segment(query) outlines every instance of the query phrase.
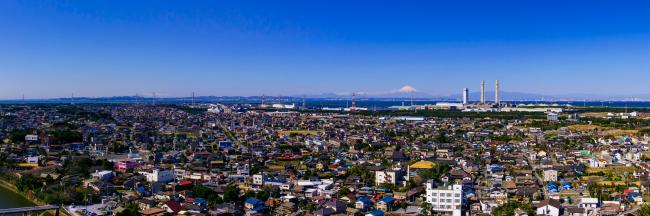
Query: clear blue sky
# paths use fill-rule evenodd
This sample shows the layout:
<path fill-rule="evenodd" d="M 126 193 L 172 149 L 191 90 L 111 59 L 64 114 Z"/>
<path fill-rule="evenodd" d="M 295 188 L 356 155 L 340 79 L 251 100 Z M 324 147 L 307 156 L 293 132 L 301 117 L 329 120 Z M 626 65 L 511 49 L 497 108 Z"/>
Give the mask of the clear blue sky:
<path fill-rule="evenodd" d="M 422 92 L 437 95 L 459 93 L 464 86 L 476 91 L 482 78 L 491 85 L 494 79 L 500 79 L 503 91 L 549 94 L 580 93 L 607 94 L 650 94 L 650 3 L 646 1 L 333 1 L 166 1 L 162 0 L 142 1 L 133 0 L 22 1 L 2 0 L 0 6 L 0 98 L 39 98 L 66 97 L 72 94 L 88 97 L 141 94 L 155 92 L 164 96 L 186 96 L 194 92 L 200 95 L 285 95 L 356 92 L 382 92 L 397 89 L 407 84 Z"/>

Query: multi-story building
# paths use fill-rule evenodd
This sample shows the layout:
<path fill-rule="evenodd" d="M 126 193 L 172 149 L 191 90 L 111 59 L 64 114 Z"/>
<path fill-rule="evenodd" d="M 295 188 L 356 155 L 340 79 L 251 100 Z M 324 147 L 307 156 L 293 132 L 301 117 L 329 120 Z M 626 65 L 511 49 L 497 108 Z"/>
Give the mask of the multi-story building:
<path fill-rule="evenodd" d="M 255 174 L 257 175 L 253 175 L 253 185 L 264 185 L 264 184 L 266 180 L 266 176 L 265 176 L 261 174 Z"/>
<path fill-rule="evenodd" d="M 426 202 L 430 204 L 434 212 L 456 216 L 462 216 L 462 206 L 463 202 L 462 195 L 462 185 L 453 185 L 445 187 L 436 187 L 435 183 L 432 179 L 426 182 Z"/>
<path fill-rule="evenodd" d="M 548 113 L 547 116 L 547 120 L 550 121 L 558 121 L 559 119 L 559 115 L 557 113 L 551 112 L 552 113 Z"/>
<path fill-rule="evenodd" d="M 140 172 L 140 174 L 144 175 L 146 178 L 148 182 L 160 182 L 165 183 L 173 181 L 175 176 L 173 170 L 169 170 L 153 169 L 152 172 Z"/>
<path fill-rule="evenodd" d="M 388 170 L 384 171 L 376 171 L 375 174 L 375 183 L 376 185 L 387 184 L 397 184 L 399 180 L 402 176 L 400 170 Z"/>

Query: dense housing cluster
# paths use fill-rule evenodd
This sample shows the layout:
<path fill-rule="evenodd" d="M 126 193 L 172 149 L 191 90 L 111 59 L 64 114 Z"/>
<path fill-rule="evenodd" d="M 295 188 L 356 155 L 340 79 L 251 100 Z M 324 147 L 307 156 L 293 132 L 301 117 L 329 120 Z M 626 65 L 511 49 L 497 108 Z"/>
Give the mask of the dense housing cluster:
<path fill-rule="evenodd" d="M 261 108 L 252 105 L 124 104 L 33 104 L 33 105 L 0 105 L 1 177 L 5 183 L 14 185 L 18 191 L 40 202 L 65 206 L 66 211 L 75 215 L 435 215 L 613 215 L 642 212 L 647 195 L 649 166 L 647 162 L 649 123 L 644 112 L 599 109 L 575 108 L 573 113 L 467 112 L 448 110 L 422 110 L 339 112 L 316 110 L 292 111 Z"/>

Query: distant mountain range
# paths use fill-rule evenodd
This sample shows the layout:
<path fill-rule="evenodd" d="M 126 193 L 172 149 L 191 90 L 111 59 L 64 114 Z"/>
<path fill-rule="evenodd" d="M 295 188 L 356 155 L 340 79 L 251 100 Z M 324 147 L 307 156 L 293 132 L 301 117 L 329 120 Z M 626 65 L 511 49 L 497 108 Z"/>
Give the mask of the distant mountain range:
<path fill-rule="evenodd" d="M 517 92 L 500 92 L 501 101 L 650 101 L 650 94 L 636 95 L 637 96 L 616 95 L 608 96 L 593 94 L 578 94 L 548 95 Z M 272 96 L 198 96 L 193 99 L 197 102 L 216 101 L 260 101 L 263 99 L 270 101 L 299 101 L 303 97 L 309 100 L 350 100 L 352 96 L 350 93 L 341 94 L 333 93 L 322 93 L 324 94 L 310 95 Z M 448 101 L 459 101 L 463 98 L 461 94 L 457 94 L 438 96 L 420 92 L 389 92 L 385 93 L 359 93 L 355 95 L 358 100 L 370 100 L 375 99 L 379 100 L 402 99 L 431 100 Z M 112 97 L 85 97 L 73 98 L 29 99 L 24 101 L 34 103 L 38 102 L 49 103 L 73 102 L 84 103 L 109 103 L 132 102 L 151 102 L 155 99 L 151 97 L 121 96 L 116 96 Z M 161 98 L 156 98 L 155 101 L 166 102 L 191 102 L 193 97 L 165 97 Z M 471 101 L 476 101 L 480 100 L 480 92 L 471 92 L 469 96 Z M 494 101 L 494 91 L 488 91 L 485 96 L 487 101 Z M 23 101 L 18 99 L 0 100 L 2 103 L 12 103 Z"/>

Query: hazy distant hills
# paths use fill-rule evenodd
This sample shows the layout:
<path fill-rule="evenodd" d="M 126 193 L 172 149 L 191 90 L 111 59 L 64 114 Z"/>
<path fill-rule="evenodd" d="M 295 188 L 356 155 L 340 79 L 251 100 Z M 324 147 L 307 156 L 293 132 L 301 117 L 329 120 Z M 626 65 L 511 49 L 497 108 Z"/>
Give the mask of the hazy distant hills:
<path fill-rule="evenodd" d="M 400 98 L 414 98 L 425 99 L 442 98 L 440 97 L 432 96 L 432 95 L 420 92 L 405 93 L 401 92 L 391 92 L 387 93 L 380 93 L 376 94 L 364 93 L 357 93 L 355 98 L 364 99 L 370 99 L 375 98 L 379 99 Z M 350 99 L 353 94 L 349 94 L 323 93 L 325 94 L 313 95 L 305 95 L 306 98 L 321 99 Z M 303 97 L 301 96 L 294 96 L 297 97 Z"/>
<path fill-rule="evenodd" d="M 640 101 L 650 101 L 650 94 L 630 96 L 628 95 L 609 95 L 587 94 L 573 94 L 551 95 L 517 92 L 500 92 L 500 97 L 502 101 L 551 101 L 555 100 L 572 101 L 581 101 L 585 100 L 589 101 L 602 100 L 610 100 L 615 101 L 619 100 Z M 402 98 L 426 99 L 441 100 L 453 100 L 458 101 L 462 100 L 462 94 L 442 95 L 434 95 L 421 92 L 413 92 L 409 93 L 397 92 L 389 92 L 391 93 L 371 94 L 357 94 L 356 97 L 360 99 L 369 99 L 373 98 L 380 99 L 388 99 L 393 98 L 397 99 Z M 324 99 L 350 99 L 352 94 L 346 94 L 324 93 L 326 94 L 314 95 L 306 95 L 305 98 Z M 471 102 L 480 100 L 480 92 L 470 92 L 469 98 Z M 485 94 L 486 101 L 493 101 L 495 97 L 494 91 L 487 91 Z"/>
<path fill-rule="evenodd" d="M 633 96 L 621 95 L 615 95 L 609 96 L 593 94 L 576 94 L 550 95 L 516 92 L 500 92 L 501 101 L 650 101 L 650 94 L 646 94 Z M 458 101 L 462 100 L 462 94 L 444 95 L 440 96 L 419 92 L 390 92 L 386 93 L 357 93 L 355 97 L 359 100 L 367 100 L 376 99 L 380 100 L 401 99 L 434 100 L 449 101 Z M 116 96 L 112 97 L 80 97 L 72 99 L 68 98 L 34 99 L 28 99 L 27 102 L 35 102 L 56 103 L 63 102 L 96 103 L 144 102 L 151 102 L 155 100 L 151 97 L 121 96 Z M 299 101 L 303 97 L 309 100 L 351 100 L 351 94 L 347 93 L 322 93 L 324 94 L 308 95 L 272 96 L 264 96 L 267 101 Z M 221 101 L 262 101 L 262 96 L 197 96 L 193 99 L 198 102 Z M 191 102 L 193 97 L 164 97 L 160 98 L 156 98 L 155 101 L 166 102 Z M 476 101 L 480 100 L 480 92 L 470 92 L 470 101 Z M 485 96 L 487 101 L 494 101 L 494 91 L 488 91 Z M 22 100 L 14 99 L 12 100 L 0 100 L 4 102 L 17 102 Z"/>

